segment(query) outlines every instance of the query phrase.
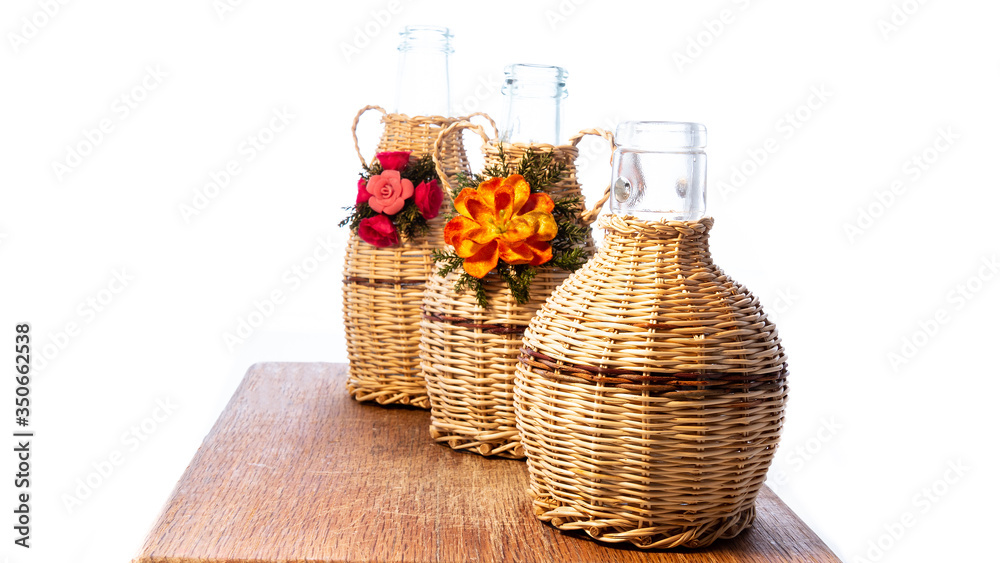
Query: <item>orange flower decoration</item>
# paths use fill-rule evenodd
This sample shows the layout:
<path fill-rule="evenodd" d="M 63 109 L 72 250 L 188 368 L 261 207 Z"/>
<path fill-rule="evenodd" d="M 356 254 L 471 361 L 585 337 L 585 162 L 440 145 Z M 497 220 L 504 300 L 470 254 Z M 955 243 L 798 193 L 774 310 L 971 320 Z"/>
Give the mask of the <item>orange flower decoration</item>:
<path fill-rule="evenodd" d="M 464 258 L 464 270 L 480 280 L 502 260 L 511 265 L 523 264 L 540 265 L 552 259 L 551 240 L 557 235 L 558 227 L 552 213 L 554 202 L 546 193 L 530 194 L 530 187 L 521 175 L 514 175 L 504 178 L 494 178 L 480 184 L 476 189 L 466 188 L 455 198 L 454 206 L 459 215 L 450 220 L 444 231 L 445 242 L 453 246 L 458 256 Z"/>

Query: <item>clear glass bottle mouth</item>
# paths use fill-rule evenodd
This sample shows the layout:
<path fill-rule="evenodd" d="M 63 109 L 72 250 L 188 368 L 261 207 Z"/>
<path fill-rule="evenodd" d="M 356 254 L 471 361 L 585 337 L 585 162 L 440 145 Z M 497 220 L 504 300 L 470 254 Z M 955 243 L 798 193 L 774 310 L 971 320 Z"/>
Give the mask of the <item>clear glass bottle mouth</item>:
<path fill-rule="evenodd" d="M 676 153 L 681 152 L 703 152 L 707 144 L 707 131 L 705 126 L 699 123 L 659 121 L 632 121 L 620 123 L 616 129 L 615 142 L 620 148 L 631 151 Z"/>
<path fill-rule="evenodd" d="M 568 75 L 566 70 L 558 66 L 522 63 L 505 66 L 505 78 L 501 93 L 508 95 L 516 95 L 525 98 L 551 98 L 564 99 L 569 95 L 565 85 Z"/>
<path fill-rule="evenodd" d="M 428 48 L 442 51 L 449 54 L 454 52 L 450 42 L 453 36 L 450 32 L 449 28 L 441 26 L 421 25 L 411 25 L 406 27 L 400 32 L 401 40 L 398 49 L 400 51 L 405 51 L 416 48 Z"/>

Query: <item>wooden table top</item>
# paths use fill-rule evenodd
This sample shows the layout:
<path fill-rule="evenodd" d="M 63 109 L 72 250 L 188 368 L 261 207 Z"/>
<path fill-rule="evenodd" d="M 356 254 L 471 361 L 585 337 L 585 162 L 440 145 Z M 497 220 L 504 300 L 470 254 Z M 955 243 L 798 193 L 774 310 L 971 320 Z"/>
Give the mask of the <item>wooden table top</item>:
<path fill-rule="evenodd" d="M 180 480 L 135 561 L 139 563 L 224 563 L 399 561 L 455 561 L 716 562 L 839 561 L 825 544 L 768 489 L 763 489 L 758 497 L 756 523 L 739 537 L 699 550 L 645 551 L 633 547 L 604 544 L 556 530 L 534 518 L 527 495 L 527 467 L 522 461 L 486 458 L 436 445 L 428 438 L 429 412 L 357 404 L 345 391 L 346 364 L 268 363 L 253 365 Z"/>

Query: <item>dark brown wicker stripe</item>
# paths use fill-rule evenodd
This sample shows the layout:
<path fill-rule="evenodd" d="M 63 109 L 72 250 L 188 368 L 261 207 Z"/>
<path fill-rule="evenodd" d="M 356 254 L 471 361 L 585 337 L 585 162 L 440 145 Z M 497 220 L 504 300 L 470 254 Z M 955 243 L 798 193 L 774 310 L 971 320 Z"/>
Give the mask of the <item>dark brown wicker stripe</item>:
<path fill-rule="evenodd" d="M 522 334 L 527 326 L 489 324 L 487 323 L 478 323 L 462 317 L 426 314 L 422 318 L 437 322 L 443 322 L 464 328 L 479 329 L 492 334 Z"/>
<path fill-rule="evenodd" d="M 355 276 L 349 276 L 344 278 L 344 284 L 352 284 L 373 287 L 396 286 L 402 286 L 407 287 L 420 286 L 426 284 L 426 280 L 416 281 L 409 281 L 385 279 L 372 279 Z"/>
<path fill-rule="evenodd" d="M 544 354 L 524 347 L 519 358 L 521 362 L 535 369 L 541 375 L 557 381 L 584 381 L 592 383 L 599 383 L 631 390 L 666 391 L 687 391 L 722 390 L 745 391 L 751 389 L 761 389 L 776 388 L 785 384 L 787 373 L 787 366 L 783 364 L 779 372 L 771 373 L 745 374 L 720 372 L 700 373 L 675 373 L 660 375 L 645 375 L 634 370 L 616 369 L 582 365 L 573 365 L 559 361 Z"/>

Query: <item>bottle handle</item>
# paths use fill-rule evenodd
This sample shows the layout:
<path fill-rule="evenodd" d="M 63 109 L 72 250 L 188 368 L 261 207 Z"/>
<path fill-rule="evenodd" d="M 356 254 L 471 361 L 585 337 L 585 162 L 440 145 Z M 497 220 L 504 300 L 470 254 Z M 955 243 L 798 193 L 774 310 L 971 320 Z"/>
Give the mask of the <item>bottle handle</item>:
<path fill-rule="evenodd" d="M 612 152 L 612 159 L 616 146 L 613 133 L 609 131 L 597 128 L 582 130 L 570 138 L 570 145 L 576 147 L 583 137 L 590 135 L 598 136 L 608 141 Z M 610 199 L 611 191 L 611 182 L 592 209 L 586 209 L 580 213 L 581 220 L 588 226 L 592 224 L 597 218 L 606 202 Z"/>
<path fill-rule="evenodd" d="M 448 175 L 444 168 L 441 154 L 441 150 L 444 139 L 454 133 L 467 129 L 479 134 L 483 141 L 484 145 L 490 141 L 490 139 L 481 125 L 465 120 L 455 122 L 441 130 L 434 144 L 432 156 L 436 171 L 442 184 L 446 196 L 451 200 L 453 188 L 448 181 Z M 481 114 L 485 117 L 492 123 L 492 119 L 484 114 Z"/>
<path fill-rule="evenodd" d="M 355 149 L 363 167 L 368 165 L 360 150 L 359 143 L 356 131 L 363 113 L 364 114 L 370 110 L 377 110 L 382 113 L 383 117 L 387 116 L 387 111 L 381 107 L 376 105 L 369 105 L 364 107 L 359 111 L 354 119 L 351 127 L 354 144 Z"/>

